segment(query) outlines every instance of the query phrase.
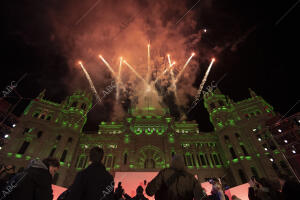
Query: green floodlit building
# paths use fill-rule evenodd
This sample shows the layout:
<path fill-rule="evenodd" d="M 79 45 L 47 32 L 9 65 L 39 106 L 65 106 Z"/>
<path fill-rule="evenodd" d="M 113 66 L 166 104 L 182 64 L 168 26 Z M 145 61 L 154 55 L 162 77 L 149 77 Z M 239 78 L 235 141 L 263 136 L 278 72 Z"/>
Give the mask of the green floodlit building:
<path fill-rule="evenodd" d="M 281 156 L 276 149 L 270 149 L 264 141 L 258 140 L 253 132 L 264 129 L 265 121 L 274 116 L 273 108 L 262 98 L 250 90 L 251 98 L 238 102 L 233 102 L 229 97 L 222 94 L 218 88 L 214 93 L 207 95 L 204 100 L 205 107 L 208 111 L 214 128 L 214 132 L 199 132 L 197 122 L 176 121 L 170 115 L 167 109 L 157 109 L 153 107 L 144 107 L 140 109 L 132 109 L 126 117 L 114 122 L 100 122 L 98 131 L 93 134 L 85 134 L 82 129 L 87 119 L 86 115 L 88 110 L 92 107 L 92 94 L 79 91 L 68 97 L 60 104 L 44 100 L 44 91 L 34 100 L 30 102 L 14 131 L 11 135 L 8 144 L 0 151 L 3 162 L 15 164 L 18 168 L 27 166 L 29 160 L 35 158 L 44 158 L 50 156 L 56 157 L 60 160 L 61 166 L 59 173 L 55 175 L 54 181 L 57 185 L 70 186 L 78 170 L 88 167 L 88 151 L 94 146 L 99 146 L 104 149 L 105 155 L 103 162 L 108 170 L 113 174 L 119 171 L 149 172 L 158 171 L 163 168 L 169 167 L 172 156 L 178 154 L 183 156 L 187 167 L 190 172 L 197 175 L 202 183 L 208 177 L 225 177 L 230 186 L 247 182 L 252 175 L 263 177 L 272 177 L 276 175 L 271 163 L 282 160 Z"/>

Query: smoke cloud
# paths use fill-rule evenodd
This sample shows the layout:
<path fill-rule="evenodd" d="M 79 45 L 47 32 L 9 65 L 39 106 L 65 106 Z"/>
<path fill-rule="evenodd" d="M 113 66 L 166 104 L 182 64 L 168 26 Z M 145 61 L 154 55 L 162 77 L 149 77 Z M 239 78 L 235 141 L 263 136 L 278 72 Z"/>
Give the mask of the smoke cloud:
<path fill-rule="evenodd" d="M 192 86 L 195 80 L 195 75 L 201 61 L 197 47 L 201 39 L 202 32 L 196 29 L 197 23 L 193 10 L 186 14 L 189 8 L 185 5 L 185 1 L 166 0 L 162 1 L 142 0 L 90 0 L 86 1 L 74 0 L 69 0 L 60 2 L 60 6 L 50 11 L 51 21 L 56 30 L 51 37 L 52 40 L 58 40 L 63 46 L 63 51 L 68 60 L 71 71 L 77 71 L 76 75 L 68 78 L 66 82 L 72 90 L 88 85 L 80 68 L 77 64 L 78 60 L 82 61 L 99 92 L 108 85 L 114 77 L 97 55 L 101 54 L 112 67 L 114 71 L 118 73 L 119 59 L 121 55 L 142 77 L 146 78 L 147 72 L 147 45 L 150 40 L 151 47 L 151 73 L 153 82 L 168 66 L 167 54 L 171 54 L 171 60 L 176 62 L 173 71 L 176 76 L 193 51 L 197 55 L 191 61 L 177 83 L 176 95 L 172 83 L 170 72 L 166 73 L 151 89 L 155 90 L 153 97 L 159 104 L 170 108 L 172 114 L 179 118 L 180 112 L 180 107 L 184 106 L 190 101 L 188 97 L 196 95 L 196 89 Z M 140 105 L 144 98 L 145 85 L 124 63 L 121 74 L 126 90 L 121 90 L 119 103 L 115 99 L 115 95 L 109 96 L 109 101 L 116 101 L 109 104 L 114 112 L 113 117 L 117 117 L 125 113 L 131 105 Z M 185 15 L 179 23 L 178 20 Z"/>

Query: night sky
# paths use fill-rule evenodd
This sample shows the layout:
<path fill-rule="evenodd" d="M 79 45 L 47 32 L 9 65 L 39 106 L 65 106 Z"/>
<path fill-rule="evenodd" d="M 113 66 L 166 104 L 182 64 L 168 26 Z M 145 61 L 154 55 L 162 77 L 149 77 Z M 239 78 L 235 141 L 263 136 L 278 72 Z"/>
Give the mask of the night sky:
<path fill-rule="evenodd" d="M 207 59 L 199 59 L 199 67 L 207 69 L 209 56 L 214 55 L 217 61 L 208 78 L 207 82 L 216 81 L 225 74 L 224 79 L 220 82 L 219 87 L 222 92 L 237 101 L 250 97 L 248 87 L 252 89 L 274 107 L 276 111 L 283 115 L 293 107 L 300 98 L 299 91 L 299 38 L 300 34 L 299 23 L 300 3 L 289 11 L 298 0 L 288 1 L 228 0 L 202 0 L 194 6 L 198 0 L 190 0 L 183 2 L 185 6 L 179 14 L 174 7 L 180 0 L 174 0 L 172 5 L 164 4 L 164 14 L 160 15 L 163 26 L 169 22 L 177 22 L 190 8 L 195 7 L 179 22 L 178 27 L 191 22 L 195 23 L 194 29 L 181 29 L 181 35 L 189 35 L 198 33 L 202 30 L 207 29 L 206 33 L 201 34 L 201 40 L 193 44 L 192 49 L 200 49 L 197 53 Z M 21 103 L 14 112 L 18 114 L 26 107 L 30 98 L 34 98 L 46 87 L 46 98 L 52 101 L 59 102 L 72 93 L 77 89 L 89 89 L 88 82 L 77 68 L 73 67 L 74 59 L 86 58 L 83 50 L 74 52 L 78 36 L 86 34 L 94 21 L 109 20 L 109 16 L 98 17 L 105 8 L 106 14 L 110 7 L 104 8 L 106 1 L 113 1 L 117 8 L 120 1 L 106 0 L 99 1 L 89 0 L 84 2 L 67 0 L 38 1 L 28 0 L 18 1 L 12 0 L 2 2 L 1 60 L 1 75 L 0 86 L 2 98 L 6 87 L 13 81 L 17 81 L 25 74 L 25 78 L 19 83 L 16 89 L 23 98 L 29 98 Z M 97 130 L 97 125 L 101 120 L 108 121 L 112 119 L 114 95 L 112 93 L 104 102 L 89 113 L 85 131 Z M 208 114 L 201 102 L 194 110 L 189 113 L 189 119 L 196 119 L 200 125 L 200 131 L 211 131 L 212 127 L 209 121 Z M 155 4 L 145 0 L 136 0 L 136 6 L 142 10 L 138 12 L 136 19 L 141 15 L 151 23 L 151 10 Z M 96 84 L 97 88 L 102 88 L 112 80 L 106 69 L 101 73 L 101 82 Z M 204 73 L 196 69 L 196 78 L 192 84 L 196 89 L 200 84 Z M 122 26 L 122 19 L 117 22 L 114 18 L 108 26 L 112 28 Z M 13 104 L 17 101 L 17 96 L 12 92 L 6 99 Z M 129 27 L 123 30 L 118 37 L 122 38 L 131 33 Z M 300 111 L 300 102 L 288 114 L 292 114 Z M 110 12 L 112 16 L 123 15 L 117 12 Z M 190 105 L 194 96 L 187 95 Z M 101 46 L 101 39 L 94 44 Z M 95 7 L 83 18 L 89 9 Z M 152 33 L 149 33 L 149 38 L 154 37 Z M 66 29 L 58 28 L 58 24 Z M 122 9 L 124 3 L 118 7 Z M 98 79 L 92 75 L 93 80 Z M 79 77 L 74 81 L 73 77 Z M 131 9 L 129 4 L 127 10 Z"/>

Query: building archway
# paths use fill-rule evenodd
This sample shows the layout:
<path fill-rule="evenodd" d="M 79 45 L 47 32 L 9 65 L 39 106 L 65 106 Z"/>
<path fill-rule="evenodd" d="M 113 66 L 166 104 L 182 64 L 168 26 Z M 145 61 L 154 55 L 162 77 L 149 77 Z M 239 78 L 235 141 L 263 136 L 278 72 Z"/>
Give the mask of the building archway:
<path fill-rule="evenodd" d="M 138 153 L 137 158 L 137 164 L 138 168 L 143 169 L 160 169 L 165 167 L 165 161 L 163 157 L 163 154 L 159 148 L 151 145 L 147 145 L 147 146 L 142 147 Z"/>

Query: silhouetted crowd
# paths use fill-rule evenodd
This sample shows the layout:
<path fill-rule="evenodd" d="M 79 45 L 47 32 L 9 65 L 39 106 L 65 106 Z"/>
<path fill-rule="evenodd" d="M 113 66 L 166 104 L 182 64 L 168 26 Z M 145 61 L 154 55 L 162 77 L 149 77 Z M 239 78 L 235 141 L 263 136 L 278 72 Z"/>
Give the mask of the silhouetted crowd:
<path fill-rule="evenodd" d="M 54 158 L 47 158 L 43 160 L 35 159 L 31 161 L 26 169 L 22 168 L 15 172 L 15 166 L 11 165 L 0 165 L 0 200 L 53 200 L 52 181 L 54 175 L 60 166 L 59 161 Z M 229 188 L 220 179 L 214 178 L 208 180 L 212 186 L 211 195 L 206 195 L 205 191 L 195 177 L 185 169 L 183 158 L 175 155 L 172 160 L 170 167 L 161 170 L 148 184 L 144 180 L 145 191 L 148 196 L 155 196 L 155 200 L 229 200 L 224 191 Z M 72 185 L 58 197 L 58 200 L 148 200 L 144 194 L 144 187 L 138 186 L 136 190 L 136 195 L 132 197 L 127 194 L 124 190 L 120 181 L 115 189 L 113 176 L 108 172 L 102 162 L 104 154 L 103 149 L 95 147 L 90 150 L 89 156 L 90 160 L 90 165 L 82 171 L 78 172 Z M 277 179 L 262 178 L 252 177 L 249 183 L 250 185 L 248 193 L 249 200 L 286 200 L 295 199 L 293 195 L 297 195 L 300 190 L 300 186 L 299 182 L 281 174 Z M 242 200 L 236 196 L 233 195 L 232 200 Z"/>

